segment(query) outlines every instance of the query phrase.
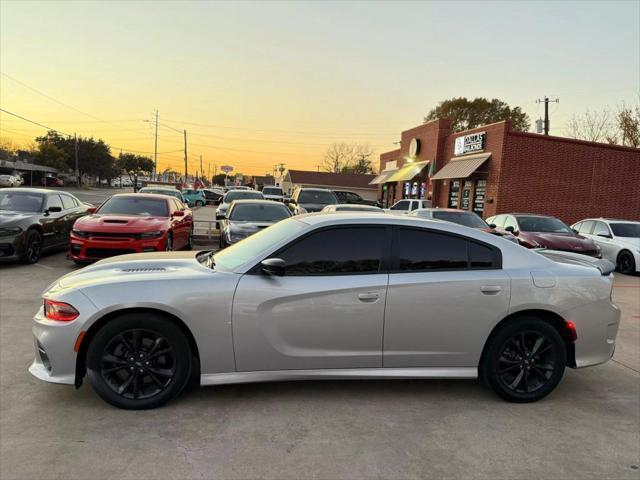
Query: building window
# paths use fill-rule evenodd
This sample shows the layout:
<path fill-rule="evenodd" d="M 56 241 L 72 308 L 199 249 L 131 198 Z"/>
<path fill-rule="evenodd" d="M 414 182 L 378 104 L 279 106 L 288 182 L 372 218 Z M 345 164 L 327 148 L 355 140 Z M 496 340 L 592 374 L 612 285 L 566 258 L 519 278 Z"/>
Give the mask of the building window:
<path fill-rule="evenodd" d="M 481 217 L 483 216 L 484 210 L 484 206 L 486 191 L 486 180 L 477 180 L 475 185 L 473 205 L 473 211 Z"/>
<path fill-rule="evenodd" d="M 452 180 L 450 183 L 449 197 L 448 206 L 450 208 L 458 208 L 459 194 L 460 182 L 457 180 Z"/>

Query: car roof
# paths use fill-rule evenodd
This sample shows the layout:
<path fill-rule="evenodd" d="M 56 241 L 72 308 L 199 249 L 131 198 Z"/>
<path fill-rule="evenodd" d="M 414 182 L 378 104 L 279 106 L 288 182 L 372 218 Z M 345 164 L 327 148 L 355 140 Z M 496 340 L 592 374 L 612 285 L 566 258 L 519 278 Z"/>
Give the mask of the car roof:
<path fill-rule="evenodd" d="M 316 191 L 324 191 L 331 192 L 333 191 L 327 188 L 308 187 L 300 187 L 297 189 L 301 191 L 304 190 L 309 191 L 307 190 Z"/>
<path fill-rule="evenodd" d="M 116 194 L 112 195 L 112 198 L 116 197 L 121 198 L 138 198 L 142 195 L 148 198 L 152 198 L 160 200 L 167 200 L 167 196 L 163 194 L 159 194 L 142 192 L 143 193 L 137 192 L 139 193 L 124 193 Z"/>
<path fill-rule="evenodd" d="M 65 191 L 54 190 L 41 188 L 3 188 L 1 192 L 19 192 L 36 193 L 43 194 L 62 193 L 74 195 L 70 193 Z"/>
<path fill-rule="evenodd" d="M 373 211 L 377 211 L 382 210 L 381 208 L 373 205 L 359 204 L 350 204 L 346 203 L 348 204 L 335 204 L 329 205 L 329 207 L 334 208 L 344 208 L 356 210 L 361 209 Z"/>
<path fill-rule="evenodd" d="M 417 212 L 447 212 L 458 213 L 471 214 L 475 214 L 475 212 L 468 211 L 459 209 L 449 208 L 434 208 L 428 207 L 430 208 L 425 208 L 418 210 L 414 210 Z"/>
<path fill-rule="evenodd" d="M 233 204 L 261 204 L 272 205 L 281 206 L 285 208 L 287 208 L 283 203 L 277 202 L 271 200 L 261 199 L 238 199 L 240 200 L 235 200 L 234 199 Z"/>
<path fill-rule="evenodd" d="M 587 221 L 596 221 L 611 222 L 615 222 L 636 223 L 640 223 L 640 221 L 636 220 L 617 219 L 615 218 L 605 218 L 599 217 L 601 218 L 587 218 L 574 222 L 574 224 L 575 224 Z"/>
<path fill-rule="evenodd" d="M 181 191 L 176 188 L 168 187 L 161 186 L 163 187 L 150 186 L 146 186 L 148 187 L 143 187 L 139 190 L 155 190 L 164 191 L 175 192 L 179 192 Z"/>

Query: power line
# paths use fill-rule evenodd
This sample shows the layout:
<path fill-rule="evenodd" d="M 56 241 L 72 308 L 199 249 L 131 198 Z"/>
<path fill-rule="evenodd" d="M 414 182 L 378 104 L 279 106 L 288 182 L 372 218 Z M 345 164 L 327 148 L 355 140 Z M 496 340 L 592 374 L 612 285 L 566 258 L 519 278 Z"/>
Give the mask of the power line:
<path fill-rule="evenodd" d="M 13 116 L 30 123 L 54 132 L 61 133 L 64 135 L 68 136 L 72 136 L 72 135 L 52 128 L 35 121 L 26 118 L 22 116 L 6 110 L 1 108 L 0 107 L 0 111 Z"/>

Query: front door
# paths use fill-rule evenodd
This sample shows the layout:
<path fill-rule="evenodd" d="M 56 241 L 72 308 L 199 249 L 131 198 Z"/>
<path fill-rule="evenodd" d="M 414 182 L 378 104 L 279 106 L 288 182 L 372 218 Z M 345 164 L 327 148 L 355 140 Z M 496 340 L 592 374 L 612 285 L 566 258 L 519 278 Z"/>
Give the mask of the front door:
<path fill-rule="evenodd" d="M 494 247 L 473 240 L 424 229 L 397 228 L 392 256 L 397 263 L 391 267 L 386 303 L 384 343 L 384 367 L 477 367 L 484 341 L 495 324 L 506 316 L 509 303 L 510 289 L 510 280 L 500 267 L 500 257 Z"/>
<path fill-rule="evenodd" d="M 46 196 L 45 212 L 52 207 L 59 207 L 61 211 L 45 213 L 41 218 L 41 222 L 43 230 L 43 247 L 48 248 L 54 246 L 60 245 L 66 242 L 68 237 L 67 224 L 67 216 L 68 212 L 65 212 L 61 198 L 58 194 L 51 194 Z"/>
<path fill-rule="evenodd" d="M 385 299 L 389 274 L 381 272 L 382 258 L 389 244 L 390 230 L 383 226 L 338 226 L 316 231 L 296 241 L 269 257 L 284 259 L 286 266 L 285 276 L 270 276 L 260 272 L 252 272 L 244 275 L 238 285 L 234 299 L 232 319 L 234 347 L 237 371 L 305 369 L 365 368 L 382 367 L 382 345 Z"/>

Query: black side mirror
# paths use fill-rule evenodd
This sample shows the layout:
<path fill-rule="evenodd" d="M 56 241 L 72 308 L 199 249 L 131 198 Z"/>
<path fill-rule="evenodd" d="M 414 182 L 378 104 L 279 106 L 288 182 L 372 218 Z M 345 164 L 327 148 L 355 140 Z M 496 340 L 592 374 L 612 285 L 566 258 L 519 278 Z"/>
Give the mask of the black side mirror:
<path fill-rule="evenodd" d="M 496 224 L 492 223 L 491 223 L 487 225 L 490 227 L 488 228 L 494 229 L 496 228 Z"/>
<path fill-rule="evenodd" d="M 577 229 L 572 228 L 571 230 L 572 230 L 574 234 L 578 234 L 579 233 Z"/>
<path fill-rule="evenodd" d="M 286 265 L 284 260 L 280 258 L 269 258 L 261 261 L 261 268 L 264 273 L 268 275 L 281 276 L 285 276 Z"/>
<path fill-rule="evenodd" d="M 59 206 L 50 206 L 52 207 L 48 207 L 47 210 L 48 213 L 55 213 L 63 211 L 61 210 L 63 209 Z"/>
<path fill-rule="evenodd" d="M 515 231 L 514 227 L 510 225 L 510 226 L 505 227 L 505 230 L 511 233 L 514 233 Z"/>

